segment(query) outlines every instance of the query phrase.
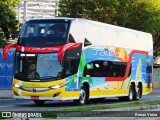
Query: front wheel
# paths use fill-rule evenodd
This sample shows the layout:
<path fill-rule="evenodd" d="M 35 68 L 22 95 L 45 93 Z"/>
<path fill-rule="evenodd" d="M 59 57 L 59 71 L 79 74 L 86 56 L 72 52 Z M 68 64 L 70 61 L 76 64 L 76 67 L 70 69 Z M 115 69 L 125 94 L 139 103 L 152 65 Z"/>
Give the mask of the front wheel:
<path fill-rule="evenodd" d="M 81 105 L 82 105 L 86 104 L 88 100 L 87 96 L 87 92 L 86 87 L 83 86 L 80 91 L 80 96 L 79 101 Z"/>
<path fill-rule="evenodd" d="M 43 100 L 34 100 L 34 102 L 35 104 L 40 106 L 44 105 L 45 101 Z"/>
<path fill-rule="evenodd" d="M 77 104 L 82 105 L 84 105 L 88 103 L 89 95 L 87 88 L 88 87 L 82 86 L 80 91 L 80 95 L 79 100 L 77 100 L 73 101 Z"/>

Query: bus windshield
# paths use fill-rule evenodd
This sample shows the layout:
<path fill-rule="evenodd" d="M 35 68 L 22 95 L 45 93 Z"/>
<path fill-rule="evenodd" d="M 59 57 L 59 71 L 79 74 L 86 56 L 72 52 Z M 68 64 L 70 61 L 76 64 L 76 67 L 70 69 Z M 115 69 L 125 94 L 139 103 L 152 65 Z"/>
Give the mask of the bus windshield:
<path fill-rule="evenodd" d="M 34 21 L 29 21 L 24 24 L 21 30 L 18 44 L 20 45 L 34 47 L 46 47 L 57 46 L 65 44 L 67 41 L 69 26 L 69 22 L 62 22 L 47 20 L 39 20 L 35 21 L 33 20 Z"/>
<path fill-rule="evenodd" d="M 15 78 L 20 79 L 24 81 L 32 81 L 36 80 L 43 81 L 50 80 L 61 79 L 62 75 L 62 71 L 63 71 L 61 64 L 58 60 L 57 58 L 58 54 L 57 53 L 41 54 L 27 54 L 18 52 L 16 53 L 15 68 Z"/>

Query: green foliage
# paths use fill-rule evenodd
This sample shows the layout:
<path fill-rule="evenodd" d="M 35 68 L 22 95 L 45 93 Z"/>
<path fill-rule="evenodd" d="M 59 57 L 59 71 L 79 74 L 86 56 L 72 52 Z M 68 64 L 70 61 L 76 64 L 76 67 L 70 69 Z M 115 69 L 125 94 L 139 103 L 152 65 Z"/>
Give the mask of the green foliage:
<path fill-rule="evenodd" d="M 0 48 L 3 48 L 7 43 L 7 42 L 4 36 L 4 33 L 0 27 Z"/>
<path fill-rule="evenodd" d="M 61 0 L 59 4 L 59 16 L 68 17 L 86 18 L 89 19 L 93 20 L 107 23 L 120 26 L 138 30 L 152 33 L 152 34 L 154 38 L 154 55 L 156 56 L 160 55 L 160 35 L 159 37 L 160 31 L 159 27 L 160 21 L 160 0 Z"/>
<path fill-rule="evenodd" d="M 149 109 L 144 106 L 148 106 L 148 107 L 150 106 L 151 108 L 155 106 L 155 105 L 159 105 L 160 104 L 160 100 L 153 100 L 155 101 L 150 101 L 144 102 L 138 101 L 130 103 L 118 104 L 109 105 L 99 104 L 87 106 L 74 107 L 66 108 L 54 109 L 56 110 L 50 111 L 42 112 L 42 116 L 46 118 L 53 117 L 55 117 L 59 114 L 57 113 L 70 113 L 74 114 L 74 112 L 82 112 L 91 111 L 102 110 L 102 111 L 106 109 L 112 109 L 114 110 L 116 108 L 132 108 L 132 110 L 135 106 L 135 109 L 140 110 L 144 109 L 142 110 Z"/>
<path fill-rule="evenodd" d="M 1 18 L 0 22 L 0 26 L 1 30 L 3 33 L 4 35 L 2 39 L 2 35 L 0 38 L 2 40 L 0 41 L 5 41 L 4 43 L 6 43 L 6 40 L 10 39 L 8 38 L 14 38 L 12 39 L 16 38 L 19 33 L 18 29 L 19 25 L 18 21 L 16 19 L 16 15 L 15 10 L 14 8 L 16 4 L 18 4 L 20 0 L 4 0 L 0 1 L 0 11 L 3 11 L 1 12 L 0 13 L 0 18 Z M 0 42 L 0 46 L 1 46 L 5 45 L 3 43 L 3 42 L 1 44 Z"/>
<path fill-rule="evenodd" d="M 19 4 L 21 0 L 2 0 L 2 2 L 9 6 L 14 7 L 18 4 Z"/>

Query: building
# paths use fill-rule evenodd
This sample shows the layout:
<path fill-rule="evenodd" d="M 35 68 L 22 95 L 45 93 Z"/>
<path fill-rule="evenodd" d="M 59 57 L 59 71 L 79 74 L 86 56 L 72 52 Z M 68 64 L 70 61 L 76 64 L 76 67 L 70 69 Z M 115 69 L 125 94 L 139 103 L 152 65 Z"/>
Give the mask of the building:
<path fill-rule="evenodd" d="M 24 20 L 35 18 L 52 18 L 56 16 L 58 7 L 58 1 L 60 0 L 21 0 L 21 2 L 17 7 L 16 5 L 16 9 L 17 17 L 16 15 L 17 20 L 22 21 L 26 21 Z"/>

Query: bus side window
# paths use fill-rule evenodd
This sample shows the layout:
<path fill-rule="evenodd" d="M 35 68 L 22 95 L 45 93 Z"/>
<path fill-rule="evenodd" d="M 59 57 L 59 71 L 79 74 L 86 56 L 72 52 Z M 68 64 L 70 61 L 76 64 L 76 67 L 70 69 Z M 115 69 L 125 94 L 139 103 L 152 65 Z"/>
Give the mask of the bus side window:
<path fill-rule="evenodd" d="M 89 63 L 85 66 L 83 76 L 87 76 L 87 75 L 91 77 L 124 77 L 126 72 L 127 64 L 126 62 L 122 62 L 106 61 L 102 61 L 98 60 L 100 61 L 94 61 L 90 63 Z M 130 76 L 131 72 L 131 66 L 129 72 L 128 76 Z"/>
<path fill-rule="evenodd" d="M 98 61 L 93 61 L 93 62 L 86 64 L 84 70 L 83 76 L 84 76 L 87 77 L 85 76 L 94 77 L 100 77 L 100 62 Z"/>
<path fill-rule="evenodd" d="M 132 65 L 131 63 L 130 69 L 128 74 L 128 78 L 131 74 L 131 71 Z"/>
<path fill-rule="evenodd" d="M 69 76 L 74 74 L 77 73 L 78 69 L 79 61 L 78 59 L 73 59 L 67 58 L 65 64 L 65 76 Z"/>

